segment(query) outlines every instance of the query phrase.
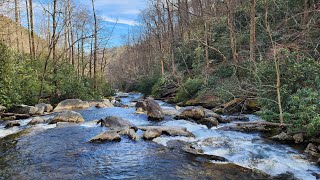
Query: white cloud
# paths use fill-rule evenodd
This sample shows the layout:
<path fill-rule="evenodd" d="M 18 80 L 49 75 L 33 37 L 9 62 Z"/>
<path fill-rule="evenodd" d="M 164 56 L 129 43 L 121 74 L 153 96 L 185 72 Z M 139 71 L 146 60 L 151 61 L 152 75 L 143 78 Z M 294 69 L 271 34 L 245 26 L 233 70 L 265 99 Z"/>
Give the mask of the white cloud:
<path fill-rule="evenodd" d="M 109 22 L 116 23 L 124 24 L 128 25 L 133 26 L 139 25 L 139 23 L 133 20 L 123 19 L 118 19 L 105 16 L 102 16 L 102 20 Z"/>

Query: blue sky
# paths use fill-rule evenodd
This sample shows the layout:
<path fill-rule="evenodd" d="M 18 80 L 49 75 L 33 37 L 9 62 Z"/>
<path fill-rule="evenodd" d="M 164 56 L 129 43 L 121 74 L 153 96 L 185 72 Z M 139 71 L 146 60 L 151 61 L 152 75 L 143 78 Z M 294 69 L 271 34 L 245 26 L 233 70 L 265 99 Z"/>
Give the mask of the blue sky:
<path fill-rule="evenodd" d="M 108 46 L 120 46 L 126 41 L 126 37 L 128 33 L 128 29 L 132 29 L 136 26 L 139 26 L 139 15 L 140 11 L 144 9 L 147 5 L 147 0 L 95 0 L 95 4 L 97 13 L 103 20 L 103 26 L 111 30 L 116 22 L 117 22 L 116 26 Z M 91 0 L 80 0 L 81 3 L 90 6 L 91 4 Z"/>

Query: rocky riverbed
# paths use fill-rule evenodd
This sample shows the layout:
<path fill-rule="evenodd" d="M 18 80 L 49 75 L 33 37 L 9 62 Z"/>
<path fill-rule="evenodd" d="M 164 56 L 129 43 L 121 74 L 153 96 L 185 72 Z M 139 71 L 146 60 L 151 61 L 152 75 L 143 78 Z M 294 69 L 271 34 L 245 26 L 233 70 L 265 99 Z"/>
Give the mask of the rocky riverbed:
<path fill-rule="evenodd" d="M 179 108 L 160 101 L 149 100 L 145 103 L 135 103 L 141 101 L 141 94 L 132 94 L 120 93 L 116 99 L 111 101 L 103 100 L 91 102 L 73 101 L 65 101 L 56 107 L 53 113 L 45 114 L 37 119 L 33 117 L 22 120 L 10 121 L 19 123 L 19 126 L 7 127 L 8 121 L 0 123 L 0 179 L 14 178 L 29 179 L 82 179 L 86 178 L 103 179 L 122 179 L 126 178 L 155 179 L 292 179 L 315 179 L 319 176 L 320 168 L 300 151 L 289 146 L 262 137 L 259 131 L 243 132 L 238 128 L 238 123 L 254 123 L 261 122 L 259 117 L 252 115 L 240 116 L 220 116 L 210 111 L 197 107 Z M 97 142 L 91 139 L 98 136 Z M 136 109 L 135 104 L 140 104 Z M 98 125 L 99 119 L 102 126 Z"/>

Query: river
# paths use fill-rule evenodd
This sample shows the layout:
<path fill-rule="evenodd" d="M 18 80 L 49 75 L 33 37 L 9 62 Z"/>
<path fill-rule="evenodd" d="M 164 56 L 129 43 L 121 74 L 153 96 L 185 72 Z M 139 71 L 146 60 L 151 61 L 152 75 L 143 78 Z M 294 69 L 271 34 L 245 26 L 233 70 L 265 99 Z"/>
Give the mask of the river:
<path fill-rule="evenodd" d="M 274 176 L 284 173 L 292 173 L 296 178 L 309 180 L 316 179 L 315 174 L 320 173 L 320 168 L 308 161 L 302 153 L 289 146 L 276 143 L 265 139 L 258 133 L 245 133 L 233 131 L 227 131 L 220 128 L 231 124 L 222 125 L 217 128 L 209 129 L 205 126 L 182 120 L 176 120 L 168 116 L 161 122 L 149 122 L 145 114 L 135 114 L 135 108 L 91 108 L 84 110 L 78 110 L 86 120 L 84 124 L 67 127 L 56 127 L 56 125 L 37 125 L 31 128 L 26 125 L 31 119 L 21 121 L 22 126 L 4 130 L 4 124 L 0 124 L 0 179 L 266 179 L 270 175 Z M 108 129 L 104 127 L 99 127 L 92 121 L 112 115 L 121 117 L 139 126 L 150 125 L 160 125 L 185 127 L 194 134 L 194 138 L 162 136 L 151 141 L 140 140 L 136 142 L 124 137 L 121 142 L 93 143 L 87 142 L 96 135 Z M 180 140 L 190 142 L 196 147 L 203 150 L 205 154 L 210 154 L 224 157 L 232 163 L 207 162 L 178 150 L 173 150 L 166 147 L 168 140 Z M 132 99 L 140 98 L 141 94 L 134 94 L 122 99 L 123 103 L 129 104 Z M 259 117 L 252 115 L 248 115 L 250 121 L 257 121 Z M 162 107 L 173 108 L 168 104 L 158 101 Z M 140 135 L 144 132 L 138 131 Z M 28 133 L 23 134 L 26 130 Z"/>

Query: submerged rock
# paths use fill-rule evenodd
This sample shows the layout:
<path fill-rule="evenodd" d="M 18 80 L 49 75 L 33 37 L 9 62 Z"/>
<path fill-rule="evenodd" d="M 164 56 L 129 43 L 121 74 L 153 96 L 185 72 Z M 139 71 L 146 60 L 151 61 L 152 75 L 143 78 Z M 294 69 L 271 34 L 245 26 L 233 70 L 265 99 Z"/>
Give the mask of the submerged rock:
<path fill-rule="evenodd" d="M 11 128 L 16 126 L 20 126 L 20 123 L 16 122 L 8 122 L 4 128 L 6 129 Z"/>
<path fill-rule="evenodd" d="M 150 120 L 162 120 L 164 118 L 164 114 L 161 107 L 160 106 L 155 100 L 149 98 L 149 99 L 146 100 L 147 110 L 147 115 Z"/>
<path fill-rule="evenodd" d="M 121 141 L 121 137 L 120 136 L 117 132 L 118 131 L 108 131 L 103 133 L 102 133 L 96 136 L 91 139 L 90 138 L 90 142 L 98 142 L 113 141 Z"/>
<path fill-rule="evenodd" d="M 101 123 L 101 126 L 105 126 L 110 128 L 111 129 L 118 129 L 131 128 L 135 130 L 135 131 L 139 129 L 132 123 L 128 121 L 123 119 L 120 117 L 113 116 L 109 116 L 103 119 L 101 119 L 96 123 L 99 124 Z"/>
<path fill-rule="evenodd" d="M 143 135 L 143 139 L 150 140 L 154 139 L 155 138 L 160 137 L 162 133 L 163 132 L 158 129 L 148 129 Z"/>
<path fill-rule="evenodd" d="M 47 123 L 48 122 L 44 119 L 40 117 L 36 117 L 32 119 L 28 124 L 28 125 L 32 125 L 41 124 Z"/>
<path fill-rule="evenodd" d="M 49 123 L 50 124 L 54 124 L 58 122 L 62 122 L 75 123 L 83 123 L 85 121 L 81 114 L 73 111 L 64 111 L 60 113 L 55 116 Z"/>
<path fill-rule="evenodd" d="M 79 99 L 67 99 L 63 101 L 58 104 L 54 110 L 54 112 L 59 112 L 64 110 L 81 109 L 89 108 L 90 106 L 88 102 L 87 101 L 83 101 Z"/>

